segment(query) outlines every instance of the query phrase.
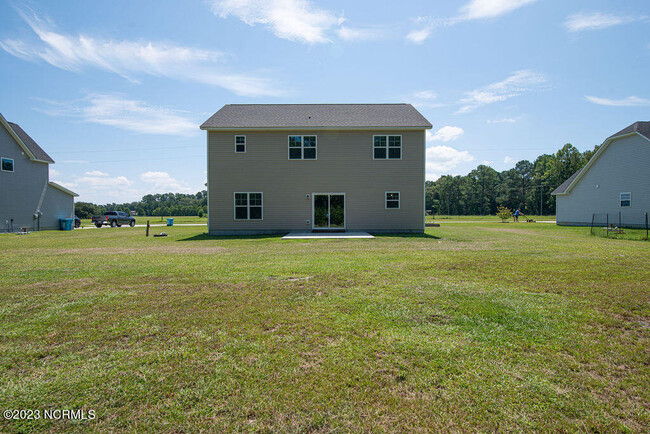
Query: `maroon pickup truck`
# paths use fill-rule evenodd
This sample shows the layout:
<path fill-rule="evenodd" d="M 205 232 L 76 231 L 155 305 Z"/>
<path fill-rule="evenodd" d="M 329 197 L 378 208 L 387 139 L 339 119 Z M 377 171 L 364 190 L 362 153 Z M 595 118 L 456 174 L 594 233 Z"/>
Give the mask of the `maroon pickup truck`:
<path fill-rule="evenodd" d="M 101 228 L 104 225 L 109 225 L 112 227 L 120 227 L 123 225 L 128 225 L 134 227 L 136 222 L 135 218 L 129 215 L 128 213 L 120 211 L 106 211 L 103 215 L 99 216 L 92 216 L 92 223 L 95 224 L 97 228 Z"/>

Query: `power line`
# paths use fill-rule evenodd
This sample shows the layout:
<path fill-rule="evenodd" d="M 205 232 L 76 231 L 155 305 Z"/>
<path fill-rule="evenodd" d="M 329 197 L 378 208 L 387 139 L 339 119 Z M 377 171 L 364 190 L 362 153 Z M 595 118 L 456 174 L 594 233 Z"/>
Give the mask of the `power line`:
<path fill-rule="evenodd" d="M 136 148 L 116 148 L 97 150 L 72 151 L 66 151 L 58 152 L 55 154 L 69 154 L 92 153 L 112 152 L 123 151 L 145 151 L 154 150 L 171 149 L 200 148 L 194 145 L 195 146 L 180 146 L 158 147 Z"/>
<path fill-rule="evenodd" d="M 64 161 L 60 163 L 55 164 L 92 164 L 111 163 L 122 162 L 145 161 L 150 161 L 171 160 L 175 160 L 187 158 L 205 158 L 205 155 L 194 155 L 192 156 L 184 156 L 161 158 L 155 158 L 133 159 L 119 160 L 97 161 L 70 161 L 68 162 Z"/>

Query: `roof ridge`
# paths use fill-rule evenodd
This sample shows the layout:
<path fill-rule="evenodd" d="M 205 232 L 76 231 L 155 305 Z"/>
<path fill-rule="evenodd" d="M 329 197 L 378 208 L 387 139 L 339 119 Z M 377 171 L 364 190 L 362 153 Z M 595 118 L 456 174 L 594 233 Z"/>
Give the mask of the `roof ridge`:
<path fill-rule="evenodd" d="M 313 106 L 320 105 L 318 106 L 327 105 L 411 105 L 410 103 L 406 103 L 400 102 L 402 103 L 236 103 L 224 104 L 227 106 L 270 106 L 274 105 L 281 106 L 295 106 L 304 105 L 309 106 L 309 105 Z"/>

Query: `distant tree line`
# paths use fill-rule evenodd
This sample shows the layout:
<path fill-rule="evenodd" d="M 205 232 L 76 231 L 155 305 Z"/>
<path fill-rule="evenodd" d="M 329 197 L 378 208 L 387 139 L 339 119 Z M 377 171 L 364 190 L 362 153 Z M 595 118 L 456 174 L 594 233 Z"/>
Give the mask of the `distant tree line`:
<path fill-rule="evenodd" d="M 494 215 L 500 205 L 514 210 L 518 208 L 526 214 L 538 214 L 553 215 L 556 211 L 555 199 L 550 193 L 578 170 L 582 168 L 597 150 L 598 146 L 592 151 L 581 152 L 569 143 L 553 154 L 545 154 L 540 156 L 533 162 L 525 160 L 519 161 L 513 169 L 499 172 L 486 165 L 480 165 L 466 176 L 445 175 L 435 181 L 426 181 L 426 209 L 437 215 Z"/>
<path fill-rule="evenodd" d="M 197 216 L 202 217 L 207 214 L 207 191 L 204 190 L 195 194 L 169 193 L 157 194 L 150 194 L 146 195 L 139 201 L 128 203 L 118 204 L 114 203 L 102 205 L 98 205 L 87 202 L 75 202 L 75 214 L 80 218 L 89 218 L 93 215 L 102 215 L 106 210 L 115 211 L 123 211 L 127 212 L 134 211 L 139 215 L 144 216 Z"/>

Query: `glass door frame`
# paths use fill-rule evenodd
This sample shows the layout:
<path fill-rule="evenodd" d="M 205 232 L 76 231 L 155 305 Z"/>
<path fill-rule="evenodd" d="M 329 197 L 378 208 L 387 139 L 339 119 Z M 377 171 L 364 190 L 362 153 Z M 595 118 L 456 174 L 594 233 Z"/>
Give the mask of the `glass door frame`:
<path fill-rule="evenodd" d="M 346 194 L 343 192 L 323 193 L 320 192 L 311 194 L 312 200 L 312 230 L 329 231 L 345 231 L 347 224 L 347 207 Z M 330 196 L 343 196 L 343 206 L 344 210 L 343 227 L 339 227 L 331 228 L 329 217 L 328 218 L 328 227 L 315 227 L 315 208 L 316 196 L 328 196 L 328 208 L 330 203 Z M 328 216 L 330 210 L 328 209 Z"/>

